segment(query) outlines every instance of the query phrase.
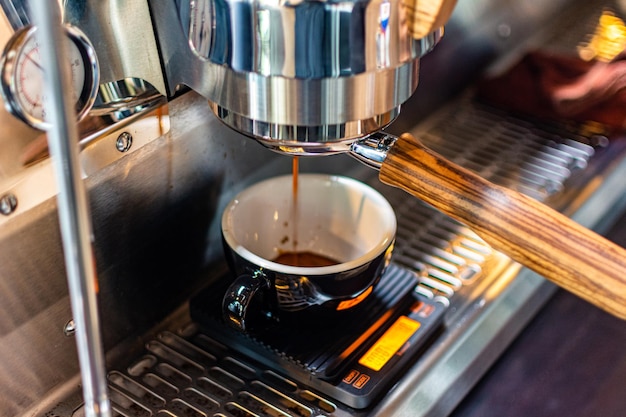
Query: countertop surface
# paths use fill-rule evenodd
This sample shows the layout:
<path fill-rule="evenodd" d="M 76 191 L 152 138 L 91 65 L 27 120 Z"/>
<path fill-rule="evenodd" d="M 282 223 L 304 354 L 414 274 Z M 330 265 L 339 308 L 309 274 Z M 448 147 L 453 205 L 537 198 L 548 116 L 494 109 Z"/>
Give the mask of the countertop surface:
<path fill-rule="evenodd" d="M 626 417 L 626 322 L 614 317 L 562 290 L 558 290 L 555 295 L 530 323 L 456 409 L 451 417 L 606 417 Z M 613 225 L 606 237 L 626 248 L 626 214 Z"/>

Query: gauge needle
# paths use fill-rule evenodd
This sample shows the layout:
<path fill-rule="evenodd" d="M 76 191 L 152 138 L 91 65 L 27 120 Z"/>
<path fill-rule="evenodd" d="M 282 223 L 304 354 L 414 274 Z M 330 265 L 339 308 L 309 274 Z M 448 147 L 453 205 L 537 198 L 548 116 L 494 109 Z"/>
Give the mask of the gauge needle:
<path fill-rule="evenodd" d="M 41 66 L 39 62 L 37 62 L 33 57 L 32 59 L 31 53 L 35 51 L 34 50 L 30 53 L 25 55 L 26 58 L 30 61 L 38 68 L 42 71 L 44 70 L 42 66 Z"/>

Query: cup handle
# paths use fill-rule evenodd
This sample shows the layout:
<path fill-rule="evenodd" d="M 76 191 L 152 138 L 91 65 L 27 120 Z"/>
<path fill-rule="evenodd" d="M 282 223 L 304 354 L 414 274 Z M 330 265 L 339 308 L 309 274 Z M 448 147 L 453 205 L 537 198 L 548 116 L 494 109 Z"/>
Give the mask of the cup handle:
<path fill-rule="evenodd" d="M 251 274 L 243 274 L 237 277 L 233 283 L 229 286 L 223 298 L 222 307 L 222 314 L 227 324 L 236 329 L 243 332 L 248 329 L 249 321 L 247 317 L 250 305 L 253 299 L 258 292 L 267 290 L 271 288 L 271 283 L 263 273 L 258 270 Z"/>

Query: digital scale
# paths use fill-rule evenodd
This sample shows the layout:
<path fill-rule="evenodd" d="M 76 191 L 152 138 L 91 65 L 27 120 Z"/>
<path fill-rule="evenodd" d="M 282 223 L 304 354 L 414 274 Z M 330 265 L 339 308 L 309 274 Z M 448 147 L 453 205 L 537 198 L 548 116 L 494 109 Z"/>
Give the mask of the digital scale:
<path fill-rule="evenodd" d="M 278 324 L 271 322 L 259 325 L 245 334 L 230 328 L 221 320 L 221 298 L 229 282 L 225 276 L 218 285 L 207 288 L 190 301 L 191 318 L 215 340 L 252 359 L 311 388 L 327 395 L 351 407 L 359 409 L 368 407 L 373 400 L 388 390 L 404 368 L 418 357 L 434 334 L 441 326 L 446 305 L 423 296 L 414 291 L 418 281 L 417 274 L 391 263 L 370 297 L 345 314 L 314 319 L 309 314 L 305 317 L 291 317 Z"/>

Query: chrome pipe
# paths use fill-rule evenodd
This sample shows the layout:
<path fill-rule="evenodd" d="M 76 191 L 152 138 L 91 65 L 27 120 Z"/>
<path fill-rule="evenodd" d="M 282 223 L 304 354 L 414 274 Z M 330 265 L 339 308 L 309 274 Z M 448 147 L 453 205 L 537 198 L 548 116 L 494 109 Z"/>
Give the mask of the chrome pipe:
<path fill-rule="evenodd" d="M 38 28 L 41 63 L 44 70 L 46 106 L 48 110 L 46 116 L 51 126 L 47 132 L 50 151 L 59 192 L 57 197 L 59 218 L 73 318 L 76 326 L 75 334 L 81 373 L 86 417 L 111 417 L 111 409 L 107 389 L 104 353 L 97 310 L 95 261 L 93 257 L 91 221 L 86 192 L 81 176 L 78 147 L 78 133 L 71 99 L 64 92 L 71 91 L 69 66 L 63 66 L 67 52 L 62 32 L 60 11 L 57 2 L 43 1 L 32 1 L 31 5 L 33 22 Z"/>

